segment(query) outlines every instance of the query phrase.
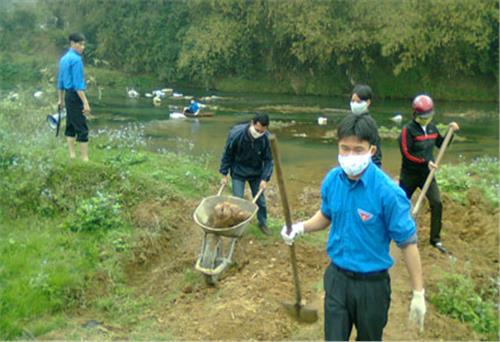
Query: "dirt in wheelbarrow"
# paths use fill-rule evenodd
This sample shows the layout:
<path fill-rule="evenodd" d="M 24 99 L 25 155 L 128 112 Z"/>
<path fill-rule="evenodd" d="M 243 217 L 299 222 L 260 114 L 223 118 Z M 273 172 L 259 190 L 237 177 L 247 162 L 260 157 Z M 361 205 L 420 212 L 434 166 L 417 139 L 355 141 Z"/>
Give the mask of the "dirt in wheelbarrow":
<path fill-rule="evenodd" d="M 221 228 L 225 228 L 232 227 L 236 225 L 249 219 L 252 214 L 251 212 L 242 210 L 237 205 L 227 201 L 218 204 L 214 207 L 214 211 L 212 215 L 208 218 L 208 224 L 210 227 Z"/>
<path fill-rule="evenodd" d="M 138 334 L 139 325 L 132 324 L 115 334 L 108 329 L 106 337 L 124 339 L 130 336 L 140 336 L 145 339 L 157 339 L 158 334 L 165 334 L 175 340 L 323 340 L 322 276 L 328 261 L 325 251 L 326 232 L 319 232 L 312 238 L 297 242 L 296 249 L 303 297 L 306 303 L 317 309 L 320 319 L 314 324 L 298 323 L 287 315 L 281 303 L 294 300 L 294 293 L 288 247 L 282 243 L 279 234 L 282 219 L 278 192 L 274 185 L 266 193 L 274 236 L 266 237 L 252 224 L 237 244 L 233 259 L 235 263 L 225 274 L 215 287 L 207 286 L 202 275 L 193 268 L 200 250 L 203 233 L 190 216 L 198 203 L 190 202 L 168 206 L 179 209 L 175 214 L 177 224 L 169 232 L 168 239 L 163 239 L 154 251 L 130 266 L 127 273 L 129 285 L 137 296 L 148 299 L 149 304 L 144 316 L 154 320 L 154 327 L 150 332 Z M 417 218 L 419 229 L 419 243 L 428 298 L 437 291 L 437 284 L 447 272 L 469 273 L 478 284 L 484 284 L 498 277 L 498 210 L 490 207 L 476 194 L 471 192 L 466 206 L 455 204 L 444 196 L 442 241 L 454 257 L 442 254 L 428 244 L 429 228 L 429 209 L 426 203 Z M 429 301 L 424 332 L 420 334 L 408 324 L 408 313 L 411 296 L 410 280 L 399 249 L 393 246 L 390 250 L 396 263 L 391 270 L 392 298 L 388 323 L 383 335 L 385 340 L 477 340 L 485 337 L 473 331 L 467 324 L 440 313 Z M 294 217 L 311 215 L 319 208 L 318 186 L 306 187 L 302 193 L 289 195 Z M 356 339 L 354 331 L 350 339 Z"/>

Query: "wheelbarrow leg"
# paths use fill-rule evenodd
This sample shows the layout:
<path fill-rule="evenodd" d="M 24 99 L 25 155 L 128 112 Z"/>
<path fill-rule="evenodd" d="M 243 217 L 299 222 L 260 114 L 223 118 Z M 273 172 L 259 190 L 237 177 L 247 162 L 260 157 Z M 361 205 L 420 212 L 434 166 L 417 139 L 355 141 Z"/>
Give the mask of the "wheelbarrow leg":
<path fill-rule="evenodd" d="M 232 258 L 235 248 L 236 243 L 238 239 L 239 238 L 230 238 L 229 247 L 229 252 L 227 258 L 225 258 L 224 262 L 227 262 L 228 264 L 232 263 Z"/>
<path fill-rule="evenodd" d="M 198 262 L 199 266 L 204 270 L 214 270 L 221 264 L 222 260 L 222 241 L 220 237 L 214 234 L 205 233 L 202 245 L 202 252 L 200 258 Z M 218 279 L 219 273 L 210 273 L 202 271 L 206 284 L 212 286 L 216 285 Z"/>

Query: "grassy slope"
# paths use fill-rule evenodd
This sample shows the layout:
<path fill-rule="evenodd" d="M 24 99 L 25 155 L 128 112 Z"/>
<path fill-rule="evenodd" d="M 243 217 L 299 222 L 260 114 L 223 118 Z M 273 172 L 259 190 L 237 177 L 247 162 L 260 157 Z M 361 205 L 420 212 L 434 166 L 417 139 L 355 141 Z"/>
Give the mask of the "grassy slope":
<path fill-rule="evenodd" d="M 135 229 L 133 210 L 143 202 L 181 203 L 208 191 L 209 185 L 214 183 L 215 177 L 200 162 L 170 153 L 156 154 L 141 150 L 141 136 L 131 129 L 126 138 L 116 132 L 106 132 L 92 138 L 89 164 L 78 161 L 68 163 L 65 145 L 55 139 L 52 132 L 46 128 L 45 115 L 51 109 L 47 102 L 37 103 L 23 92 L 20 103 L 0 102 L 0 166 L 1 170 L 0 187 L 0 287 L 0 338 L 30 337 L 42 334 L 62 324 L 61 312 L 68 309 L 96 305 L 106 308 L 107 303 L 122 302 L 127 290 L 124 286 L 124 266 L 131 261 L 145 234 L 151 239 L 168 233 L 170 219 L 175 222 L 177 213 L 163 209 L 161 218 L 167 223 L 153 231 Z M 96 287 L 103 287 L 100 298 L 89 299 L 85 292 Z M 137 302 L 128 300 L 129 308 L 136 310 L 140 307 Z M 94 219 L 84 225 L 86 219 Z"/>

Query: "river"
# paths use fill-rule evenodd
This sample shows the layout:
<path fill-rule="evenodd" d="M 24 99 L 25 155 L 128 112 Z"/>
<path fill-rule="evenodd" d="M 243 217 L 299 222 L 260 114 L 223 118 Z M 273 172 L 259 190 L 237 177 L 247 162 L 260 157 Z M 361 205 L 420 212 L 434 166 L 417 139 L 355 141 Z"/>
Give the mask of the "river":
<path fill-rule="evenodd" d="M 189 100 L 185 98 L 164 97 L 160 106 L 154 106 L 152 99 L 144 97 L 144 92 L 139 99 L 128 99 L 125 89 L 103 90 L 102 99 L 91 98 L 94 115 L 98 118 L 91 123 L 91 129 L 100 128 L 116 128 L 131 122 L 142 123 L 149 141 L 148 146 L 151 150 L 166 149 L 195 155 L 208 154 L 212 156 L 209 166 L 217 171 L 220 158 L 229 129 L 235 123 L 249 121 L 255 111 L 268 112 L 271 120 L 270 131 L 277 134 L 285 176 L 296 187 L 305 184 L 319 184 L 328 169 L 336 164 L 337 142 L 334 138 L 334 133 L 340 120 L 348 113 L 349 97 L 327 97 L 206 92 L 199 89 L 175 89 L 185 95 L 204 96 L 219 96 L 202 102 L 208 106 L 201 110 L 215 113 L 213 117 L 194 119 L 169 119 L 169 112 L 182 111 L 182 107 L 188 104 Z M 438 101 L 435 105 L 435 123 L 446 124 L 455 120 L 460 126 L 458 137 L 449 148 L 443 159 L 443 163 L 455 163 L 460 160 L 468 161 L 480 156 L 499 156 L 499 119 L 497 103 L 446 102 Z M 397 113 L 403 114 L 403 124 L 411 119 L 411 100 L 387 100 L 381 101 L 374 98 L 371 108 L 371 113 L 381 128 L 397 132 L 402 126 L 390 120 Z M 382 140 L 383 164 L 384 170 L 393 176 L 398 174 L 401 161 L 401 157 L 396 139 L 387 137 Z M 319 116 L 327 118 L 327 125 L 318 125 Z"/>

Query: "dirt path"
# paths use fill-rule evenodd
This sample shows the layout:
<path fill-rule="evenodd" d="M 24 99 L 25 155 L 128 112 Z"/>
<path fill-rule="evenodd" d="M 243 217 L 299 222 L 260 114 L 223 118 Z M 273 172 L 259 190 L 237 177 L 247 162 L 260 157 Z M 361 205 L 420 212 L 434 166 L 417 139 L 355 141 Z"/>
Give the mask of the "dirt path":
<path fill-rule="evenodd" d="M 320 320 L 313 325 L 300 324 L 287 317 L 280 303 L 285 300 L 292 301 L 294 293 L 287 247 L 279 240 L 279 232 L 275 231 L 273 238 L 260 238 L 248 233 L 239 242 L 234 259 L 238 263 L 215 288 L 210 288 L 201 283 L 181 289 L 180 294 L 166 303 L 161 299 L 174 289 L 184 268 L 193 266 L 201 240 L 201 230 L 193 224 L 176 243 L 176 254 L 165 255 L 152 269 L 143 275 L 145 287 L 141 287 L 141 292 L 158 297 L 159 304 L 154 310 L 159 322 L 178 339 L 199 340 L 274 340 L 323 339 L 322 274 L 328 262 L 323 245 L 317 247 L 303 243 L 296 244 L 304 298 L 320 312 Z M 495 277 L 498 266 L 498 211 L 493 211 L 477 199 L 471 198 L 471 207 L 466 209 L 445 201 L 443 237 L 453 254 L 454 258 L 443 255 L 427 244 L 429 215 L 427 206 L 423 208 L 418 220 L 420 229 L 420 246 L 428 294 L 435 290 L 435 284 L 445 271 L 450 272 L 468 267 L 474 277 Z M 456 340 L 469 340 L 479 338 L 468 326 L 438 313 L 429 302 L 425 333 L 419 335 L 415 329 L 408 326 L 408 314 L 411 291 L 409 278 L 399 249 L 393 246 L 392 254 L 397 264 L 391 269 L 392 287 L 392 301 L 389 321 L 383 337 L 389 340 L 426 340 L 433 339 Z M 311 188 L 297 198 L 306 213 L 315 211 L 315 192 Z M 269 195 L 270 213 L 278 216 L 280 211 L 275 189 L 271 189 Z"/>
<path fill-rule="evenodd" d="M 286 315 L 281 305 L 282 301 L 293 301 L 294 294 L 288 249 L 282 242 L 275 227 L 274 237 L 265 237 L 248 231 L 239 242 L 233 259 L 237 262 L 215 288 L 206 286 L 194 266 L 201 245 L 202 231 L 191 221 L 191 215 L 197 203 L 191 203 L 193 210 L 184 210 L 180 219 L 182 229 L 175 230 L 176 234 L 163 245 L 163 249 L 149 267 L 139 266 L 129 270 L 130 284 L 138 295 L 152 299 L 152 304 L 144 315 L 154 319 L 159 332 L 168 332 L 175 340 L 319 340 L 323 339 L 322 274 L 328 263 L 323 244 L 314 245 L 298 242 L 296 246 L 304 298 L 319 311 L 320 320 L 313 324 L 299 324 Z M 435 291 L 435 284 L 443 276 L 443 272 L 456 272 L 467 268 L 475 279 L 497 278 L 498 262 L 498 210 L 493 210 L 472 195 L 469 201 L 469 207 L 458 206 L 445 200 L 444 224 L 442 237 L 453 254 L 454 258 L 443 255 L 427 244 L 429 215 L 427 206 L 423 208 L 418 219 L 420 246 L 427 292 Z M 418 334 L 415 328 L 408 326 L 408 314 L 411 291 L 409 278 L 399 249 L 393 246 L 391 251 L 396 263 L 391 270 L 392 286 L 392 301 L 389 316 L 389 322 L 384 332 L 384 340 L 474 340 L 480 338 L 467 325 L 439 314 L 429 301 L 424 334 Z M 301 207 L 303 214 L 310 214 L 316 210 L 318 201 L 316 189 L 310 188 L 295 198 L 294 208 Z M 279 202 L 275 189 L 270 189 L 268 199 L 271 216 L 280 216 Z M 132 326 L 114 334 L 108 331 L 106 337 L 127 339 L 134 331 Z M 355 332 L 350 338 L 355 339 Z"/>

